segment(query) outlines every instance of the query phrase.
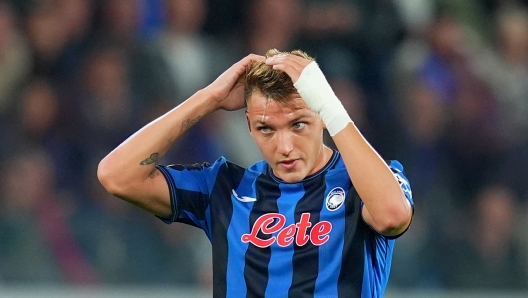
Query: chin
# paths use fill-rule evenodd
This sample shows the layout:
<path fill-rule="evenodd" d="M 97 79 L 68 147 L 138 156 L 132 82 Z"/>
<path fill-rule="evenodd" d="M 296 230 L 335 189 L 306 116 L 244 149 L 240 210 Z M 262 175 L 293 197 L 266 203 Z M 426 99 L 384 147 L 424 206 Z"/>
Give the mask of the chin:
<path fill-rule="evenodd" d="M 277 177 L 288 183 L 296 183 L 301 181 L 307 176 L 300 173 L 285 173 Z"/>

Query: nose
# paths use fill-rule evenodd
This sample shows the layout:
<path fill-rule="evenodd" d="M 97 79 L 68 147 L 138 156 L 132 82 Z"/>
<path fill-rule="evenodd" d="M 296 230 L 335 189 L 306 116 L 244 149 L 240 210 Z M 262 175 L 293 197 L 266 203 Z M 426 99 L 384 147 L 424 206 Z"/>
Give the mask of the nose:
<path fill-rule="evenodd" d="M 288 131 L 278 131 L 276 135 L 278 144 L 277 145 L 277 152 L 282 155 L 284 156 L 288 156 L 294 148 L 292 134 Z"/>

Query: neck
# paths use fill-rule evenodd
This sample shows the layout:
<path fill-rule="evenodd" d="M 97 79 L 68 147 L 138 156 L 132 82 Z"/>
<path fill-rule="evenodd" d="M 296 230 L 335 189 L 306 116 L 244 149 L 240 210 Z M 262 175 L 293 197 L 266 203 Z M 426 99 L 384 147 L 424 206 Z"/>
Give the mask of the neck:
<path fill-rule="evenodd" d="M 332 149 L 324 145 L 322 145 L 321 151 L 320 151 L 318 160 L 311 174 L 315 173 L 323 168 L 329 161 L 333 153 Z"/>

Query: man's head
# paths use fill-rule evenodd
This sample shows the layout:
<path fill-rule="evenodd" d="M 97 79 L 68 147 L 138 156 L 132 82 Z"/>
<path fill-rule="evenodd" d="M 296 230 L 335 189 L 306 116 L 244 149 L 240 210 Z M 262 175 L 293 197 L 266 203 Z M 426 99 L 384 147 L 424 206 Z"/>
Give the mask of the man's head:
<path fill-rule="evenodd" d="M 293 85 L 291 78 L 284 72 L 275 70 L 263 61 L 256 61 L 248 67 L 246 74 L 245 97 L 246 103 L 249 103 L 252 93 L 259 92 L 266 97 L 279 102 L 284 103 L 290 101 L 290 96 L 297 93 L 297 91 Z M 281 52 L 276 49 L 271 49 L 265 54 L 265 58 L 267 58 L 278 55 L 284 55 L 291 54 L 310 60 L 315 60 L 307 54 L 299 50 L 297 50 L 290 52 Z"/>
<path fill-rule="evenodd" d="M 324 166 L 329 157 L 329 150 L 323 146 L 323 130 L 324 126 L 319 116 L 309 108 L 302 99 L 293 85 L 291 78 L 285 73 L 274 69 L 263 61 L 253 63 L 247 70 L 246 75 L 245 98 L 248 110 L 246 114 L 250 131 L 259 149 L 277 177 L 287 182 L 297 182 L 316 172 Z M 266 58 L 273 56 L 290 54 L 299 56 L 309 60 L 314 60 L 303 51 L 283 52 L 273 49 L 266 53 Z"/>

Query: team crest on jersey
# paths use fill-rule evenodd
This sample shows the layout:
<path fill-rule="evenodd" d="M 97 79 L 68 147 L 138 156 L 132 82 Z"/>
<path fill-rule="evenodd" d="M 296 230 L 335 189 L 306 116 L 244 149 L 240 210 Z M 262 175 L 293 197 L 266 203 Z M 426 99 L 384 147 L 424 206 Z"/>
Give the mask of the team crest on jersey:
<path fill-rule="evenodd" d="M 326 208 L 330 211 L 334 211 L 340 208 L 343 204 L 345 200 L 345 191 L 340 187 L 334 187 L 329 193 L 326 198 Z"/>

